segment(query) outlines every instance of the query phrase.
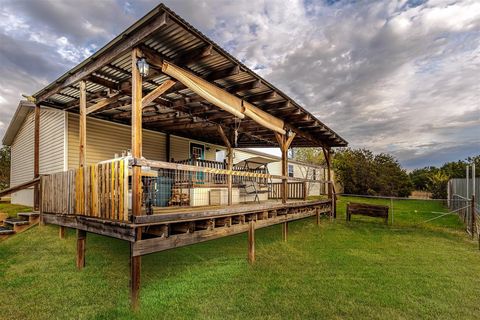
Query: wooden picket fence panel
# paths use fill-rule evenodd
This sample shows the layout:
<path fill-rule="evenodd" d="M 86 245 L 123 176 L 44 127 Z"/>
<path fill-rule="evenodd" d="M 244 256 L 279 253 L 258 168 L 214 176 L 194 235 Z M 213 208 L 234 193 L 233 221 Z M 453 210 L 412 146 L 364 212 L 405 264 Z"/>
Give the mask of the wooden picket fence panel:
<path fill-rule="evenodd" d="M 67 214 L 71 214 L 95 217 L 104 219 L 128 221 L 128 177 L 129 173 L 127 160 L 117 160 L 88 166 L 63 172 L 51 174 L 47 176 L 42 176 L 41 186 L 42 192 L 42 211 L 48 213 Z"/>

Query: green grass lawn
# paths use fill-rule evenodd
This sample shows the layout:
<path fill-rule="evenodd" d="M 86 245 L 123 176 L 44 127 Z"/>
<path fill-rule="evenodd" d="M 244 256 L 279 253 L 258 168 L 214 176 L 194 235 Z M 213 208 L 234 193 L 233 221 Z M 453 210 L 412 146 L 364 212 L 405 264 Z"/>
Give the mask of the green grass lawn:
<path fill-rule="evenodd" d="M 6 213 L 10 217 L 16 217 L 18 212 L 28 212 L 32 211 L 32 207 L 23 206 L 12 204 L 9 203 L 11 202 L 0 202 L 0 212 Z"/>
<path fill-rule="evenodd" d="M 136 313 L 130 311 L 128 291 L 129 273 L 127 243 L 99 236 L 88 234 L 87 245 L 86 268 L 80 272 L 75 269 L 75 237 L 73 231 L 69 232 L 66 240 L 58 240 L 58 228 L 53 226 L 36 227 L 0 243 L 0 319 L 146 319 L 173 318 L 306 319 L 310 318 L 363 319 L 478 319 L 480 312 L 480 253 L 476 243 L 466 236 L 457 217 L 452 215 L 426 223 L 420 223 L 438 215 L 430 212 L 445 212 L 442 204 L 426 201 L 394 201 L 394 226 L 385 226 L 380 219 L 354 216 L 349 224 L 344 221 L 345 203 L 349 201 L 386 203 L 390 201 L 341 198 L 338 204 L 338 217 L 336 221 L 322 220 L 320 226 L 315 225 L 313 218 L 291 223 L 288 243 L 282 243 L 280 226 L 257 230 L 256 235 L 257 263 L 252 267 L 247 264 L 247 243 L 245 234 L 146 256 L 142 259 L 141 309 Z"/>

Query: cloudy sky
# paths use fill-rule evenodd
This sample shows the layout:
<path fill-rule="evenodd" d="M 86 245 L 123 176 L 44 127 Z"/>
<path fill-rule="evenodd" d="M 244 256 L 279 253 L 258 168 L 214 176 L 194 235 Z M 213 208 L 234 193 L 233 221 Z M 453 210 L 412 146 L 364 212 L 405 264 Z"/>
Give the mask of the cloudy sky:
<path fill-rule="evenodd" d="M 285 1 L 273 0 L 193 1 L 165 1 L 168 6 L 246 64 L 292 97 L 350 142 L 351 147 L 365 147 L 375 151 L 393 153 L 406 168 L 435 165 L 480 153 L 480 0 L 346 1 L 325 0 Z M 152 0 L 135 1 L 113 0 L 80 1 L 76 0 L 0 0 L 0 138 L 4 133 L 22 93 L 32 94 L 90 55 L 158 4 Z"/>

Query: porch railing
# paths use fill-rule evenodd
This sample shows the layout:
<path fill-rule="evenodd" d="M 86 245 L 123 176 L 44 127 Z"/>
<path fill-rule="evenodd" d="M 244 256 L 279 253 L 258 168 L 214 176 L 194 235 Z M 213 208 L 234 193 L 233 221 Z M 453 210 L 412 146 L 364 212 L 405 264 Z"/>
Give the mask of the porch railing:
<path fill-rule="evenodd" d="M 287 182 L 288 192 L 288 199 L 299 199 L 306 200 L 308 195 L 307 182 Z M 282 183 L 276 183 L 270 183 L 269 194 L 269 199 L 281 199 L 281 187 Z"/>
<path fill-rule="evenodd" d="M 286 177 L 245 170 L 229 170 L 213 167 L 203 167 L 184 164 L 140 159 L 119 159 L 41 177 L 41 212 L 46 213 L 87 216 L 119 221 L 130 221 L 131 202 L 131 182 L 132 166 L 141 166 L 142 200 L 142 214 L 169 212 L 171 207 L 226 206 L 230 196 L 232 204 L 258 202 L 266 201 L 270 199 L 281 199 L 281 179 L 288 179 L 288 199 L 306 199 L 310 195 L 321 195 L 325 181 Z M 227 178 L 230 174 L 233 178 L 232 188 L 228 189 Z"/>

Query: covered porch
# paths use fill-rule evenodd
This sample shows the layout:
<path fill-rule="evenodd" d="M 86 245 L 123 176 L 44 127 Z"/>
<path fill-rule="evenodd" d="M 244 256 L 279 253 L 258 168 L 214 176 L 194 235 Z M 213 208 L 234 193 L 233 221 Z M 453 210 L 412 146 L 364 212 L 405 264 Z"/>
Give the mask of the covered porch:
<path fill-rule="evenodd" d="M 86 234 L 92 232 L 122 239 L 128 241 L 131 249 L 131 294 L 133 306 L 137 306 L 140 283 L 140 264 L 142 255 L 242 232 L 249 232 L 248 252 L 249 262 L 254 262 L 254 229 L 283 223 L 283 240 L 287 239 L 289 221 L 315 216 L 325 213 L 333 217 L 335 213 L 334 187 L 331 178 L 331 151 L 333 147 L 347 146 L 346 141 L 283 93 L 250 70 L 163 5 L 160 5 L 91 57 L 30 98 L 35 104 L 35 177 L 38 178 L 40 107 L 47 106 L 78 114 L 79 129 L 78 168 L 41 177 L 40 186 L 36 188 L 34 200 L 44 222 L 59 225 L 61 229 L 68 227 L 77 229 L 77 266 L 80 270 L 85 264 Z M 131 154 L 88 165 L 87 116 L 131 126 Z M 328 169 L 326 180 L 295 178 L 288 175 L 288 150 L 293 147 L 317 147 L 323 149 Z M 225 163 L 194 158 L 170 160 L 170 134 L 224 146 L 227 155 Z M 237 147 L 278 147 L 281 151 L 281 175 L 272 175 L 260 167 L 234 166 L 233 151 Z M 142 128 L 165 133 L 167 148 L 166 161 L 144 158 Z"/>

